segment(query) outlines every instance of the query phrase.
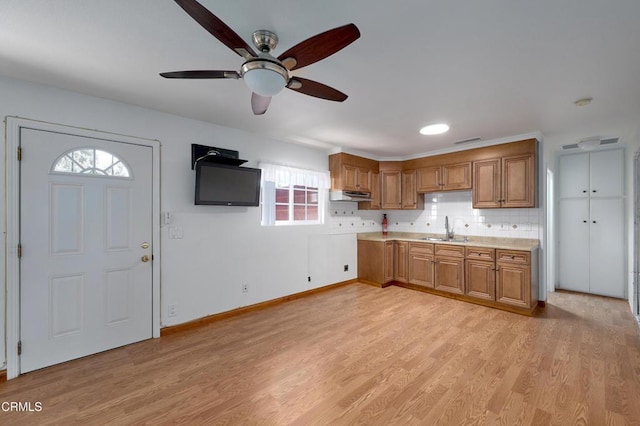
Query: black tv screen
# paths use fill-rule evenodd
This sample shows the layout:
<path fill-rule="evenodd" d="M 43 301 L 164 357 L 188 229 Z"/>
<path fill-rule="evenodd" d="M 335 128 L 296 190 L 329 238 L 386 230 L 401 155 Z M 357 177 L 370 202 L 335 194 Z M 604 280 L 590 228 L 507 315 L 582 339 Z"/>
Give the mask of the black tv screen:
<path fill-rule="evenodd" d="M 260 187 L 261 177 L 261 169 L 242 167 L 206 162 L 199 162 L 196 166 L 195 205 L 202 205 L 250 206 L 259 206 Z"/>

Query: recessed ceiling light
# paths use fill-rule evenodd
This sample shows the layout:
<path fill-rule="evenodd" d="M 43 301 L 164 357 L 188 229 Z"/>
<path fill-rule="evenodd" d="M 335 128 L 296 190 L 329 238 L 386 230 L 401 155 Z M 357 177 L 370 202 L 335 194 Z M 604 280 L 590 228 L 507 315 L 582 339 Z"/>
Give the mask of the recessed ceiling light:
<path fill-rule="evenodd" d="M 448 125 L 443 123 L 438 123 L 440 124 L 435 124 L 426 126 L 421 129 L 420 133 L 424 135 L 435 135 L 444 133 L 448 131 L 449 130 L 449 126 Z"/>
<path fill-rule="evenodd" d="M 574 103 L 575 105 L 580 107 L 589 105 L 592 101 L 593 99 L 590 97 L 586 98 L 584 98 L 576 100 Z"/>

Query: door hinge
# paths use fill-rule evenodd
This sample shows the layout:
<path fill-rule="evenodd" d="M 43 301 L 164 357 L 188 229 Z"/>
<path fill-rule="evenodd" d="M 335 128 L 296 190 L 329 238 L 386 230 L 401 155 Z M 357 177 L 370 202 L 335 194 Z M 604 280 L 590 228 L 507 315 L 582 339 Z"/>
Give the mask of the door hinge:
<path fill-rule="evenodd" d="M 17 347 L 17 351 L 18 355 L 21 355 L 22 351 L 22 345 L 21 341 L 19 341 Z"/>
<path fill-rule="evenodd" d="M 22 151 L 21 147 L 18 147 L 17 150 L 17 160 L 20 161 L 21 161 L 22 157 Z"/>
<path fill-rule="evenodd" d="M 22 249 L 21 244 L 18 244 L 17 249 L 17 254 L 18 258 L 21 258 L 22 254 Z"/>

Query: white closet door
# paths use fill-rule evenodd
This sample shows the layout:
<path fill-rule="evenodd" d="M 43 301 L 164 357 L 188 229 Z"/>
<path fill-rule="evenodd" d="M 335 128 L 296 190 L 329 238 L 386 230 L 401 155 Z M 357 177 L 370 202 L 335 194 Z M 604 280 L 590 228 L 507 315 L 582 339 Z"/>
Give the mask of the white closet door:
<path fill-rule="evenodd" d="M 625 297 L 625 281 L 624 230 L 624 202 L 623 198 L 611 199 L 596 199 L 592 198 L 590 204 L 590 259 L 589 263 L 590 279 L 590 293 L 621 298 Z"/>
<path fill-rule="evenodd" d="M 623 185 L 624 181 L 623 170 L 624 161 L 623 160 L 623 150 L 617 149 L 608 151 L 592 152 L 590 155 L 590 193 L 591 197 L 623 197 Z"/>
<path fill-rule="evenodd" d="M 559 164 L 559 198 L 575 198 L 588 197 L 589 193 L 589 153 L 580 153 L 582 154 L 564 155 L 560 156 L 558 160 Z"/>
<path fill-rule="evenodd" d="M 567 199 L 560 201 L 558 235 L 559 233 L 559 288 L 582 292 L 589 292 L 589 199 Z"/>

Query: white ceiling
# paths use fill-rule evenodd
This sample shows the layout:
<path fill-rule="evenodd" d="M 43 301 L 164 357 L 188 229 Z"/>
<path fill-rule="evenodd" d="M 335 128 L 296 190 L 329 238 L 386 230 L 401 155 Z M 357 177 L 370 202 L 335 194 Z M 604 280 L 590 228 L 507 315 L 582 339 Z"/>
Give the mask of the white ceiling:
<path fill-rule="evenodd" d="M 285 141 L 330 145 L 383 157 L 411 155 L 449 148 L 454 141 L 475 137 L 490 140 L 539 131 L 546 135 L 572 131 L 594 123 L 621 125 L 640 121 L 640 0 L 470 0 L 464 1 L 314 0 L 228 1 L 200 1 L 249 43 L 252 31 L 259 29 L 273 30 L 281 39 L 274 56 L 312 35 L 353 21 L 363 34 L 359 40 L 331 57 L 293 73 L 330 85 L 350 95 L 344 103 L 325 101 L 286 90 L 274 98 L 265 116 L 252 115 L 249 91 L 241 80 L 169 80 L 158 77 L 159 72 L 192 69 L 239 69 L 243 59 L 216 40 L 171 0 L 0 0 L 0 74 L 41 83 L 254 132 Z M 452 127 L 446 135 L 426 137 L 417 132 L 423 125 L 443 121 Z M 593 97 L 593 104 L 579 109 L 572 103 L 581 97 Z"/>

